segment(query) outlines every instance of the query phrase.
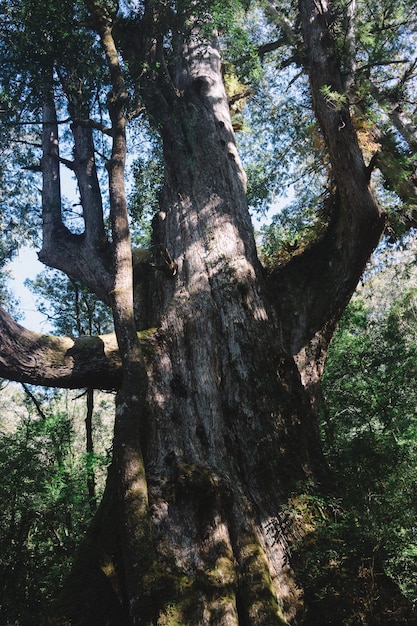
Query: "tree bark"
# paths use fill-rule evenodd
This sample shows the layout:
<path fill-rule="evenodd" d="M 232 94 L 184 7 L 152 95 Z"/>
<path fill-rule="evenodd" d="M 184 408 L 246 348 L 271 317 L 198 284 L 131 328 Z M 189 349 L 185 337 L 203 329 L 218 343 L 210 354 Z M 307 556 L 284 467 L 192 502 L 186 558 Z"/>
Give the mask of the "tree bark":
<path fill-rule="evenodd" d="M 85 420 L 86 438 L 86 452 L 87 474 L 87 487 L 90 509 L 93 513 L 96 511 L 97 507 L 96 482 L 94 468 L 92 464 L 93 460 L 94 450 L 93 427 L 94 395 L 94 389 L 88 388 L 86 391 L 86 416 Z"/>
<path fill-rule="evenodd" d="M 128 614 L 131 624 L 224 624 L 280 625 L 302 613 L 302 598 L 288 562 L 287 547 L 269 529 L 280 525 L 279 511 L 297 482 L 311 480 L 324 474 L 317 427 L 304 393 L 296 366 L 282 345 L 278 322 L 258 258 L 245 196 L 245 176 L 237 154 L 221 72 L 221 63 L 217 42 L 202 41 L 195 25 L 177 42 L 180 53 L 171 74 L 176 89 L 167 89 L 161 80 L 148 86 L 154 98 L 164 98 L 170 112 L 151 110 L 163 138 L 166 171 L 160 211 L 154 223 L 154 247 L 157 252 L 167 250 L 176 267 L 170 275 L 155 271 L 150 315 L 159 322 L 150 351 L 146 354 L 148 378 L 146 405 L 126 414 L 123 386 L 118 402 L 114 460 L 104 501 L 116 492 L 117 537 L 113 537 L 112 584 L 121 607 L 120 614 Z M 102 582 L 93 603 L 106 601 L 108 584 L 99 572 L 110 571 L 101 543 L 91 536 L 87 553 L 94 556 L 77 576 L 82 582 L 93 569 Z M 74 623 L 96 623 L 86 604 L 84 599 L 72 597 L 68 614 Z M 110 532 L 100 508 L 97 519 L 105 534 Z M 130 365 L 124 359 L 124 376 L 131 378 Z"/>
<path fill-rule="evenodd" d="M 100 389 L 118 389 L 121 383 L 122 371 L 118 345 L 114 334 L 91 337 L 85 336 L 74 339 L 67 337 L 58 337 L 36 333 L 28 330 L 16 323 L 4 310 L 0 309 L 0 376 L 14 381 L 46 386 L 66 388 L 81 388 L 88 387 Z"/>
<path fill-rule="evenodd" d="M 99 254 L 100 271 L 80 277 L 112 305 L 119 352 L 106 362 L 107 338 L 95 339 L 94 360 L 87 364 L 76 340 L 48 339 L 60 367 L 60 382 L 70 385 L 81 379 L 79 371 L 90 372 L 82 387 L 118 386 L 113 460 L 104 497 L 60 601 L 53 623 L 96 626 L 128 624 L 202 626 L 270 626 L 300 622 L 305 615 L 303 595 L 292 569 L 289 546 L 297 533 L 285 514 L 291 494 L 307 491 L 319 482 L 324 489 L 329 478 L 321 450 L 317 421 L 306 389 L 318 373 L 334 328 L 380 235 L 384 219 L 370 192 L 366 171 L 346 107 L 336 108 L 324 97 L 323 86 L 341 94 L 340 74 L 326 27 L 325 2 L 300 1 L 315 110 L 329 148 L 335 183 L 330 198 L 331 223 L 321 242 L 279 271 L 268 277 L 259 262 L 245 194 L 245 175 L 237 152 L 223 83 L 218 40 L 207 40 L 207 26 L 190 15 L 170 33 L 174 54 L 166 56 L 156 3 L 146 2 L 144 16 L 125 31 L 121 50 L 149 114 L 163 141 L 165 180 L 160 209 L 154 220 L 152 278 L 147 315 L 154 328 L 140 340 L 135 329 L 132 262 L 124 185 L 126 96 L 110 10 L 96 0 L 86 1 L 102 43 L 112 83 L 109 105 L 113 154 L 108 165 L 112 231 L 112 262 Z M 39 337 L 2 318 L 7 337 L 3 338 L 4 371 L 13 367 L 23 380 L 32 367 L 45 382 L 53 378 L 33 362 L 48 355 Z M 56 204 L 45 212 L 45 222 L 55 216 L 58 227 L 51 235 L 49 250 L 63 226 Z M 45 158 L 46 193 L 58 155 Z M 81 255 L 87 252 L 85 237 L 75 238 Z M 55 122 L 44 134 L 45 141 L 55 137 Z M 163 257 L 164 272 L 155 269 Z M 297 534 L 307 530 L 301 522 Z"/>
<path fill-rule="evenodd" d="M 352 123 L 344 88 L 336 47 L 329 27 L 332 17 L 327 1 L 300 0 L 299 5 L 305 49 L 305 66 L 309 76 L 314 111 L 328 148 L 332 168 L 331 173 L 332 180 L 325 207 L 329 220 L 329 225 L 323 236 L 301 255 L 292 258 L 284 268 L 279 268 L 271 277 L 287 349 L 296 359 L 304 385 L 315 403 L 329 344 L 341 315 L 355 288 L 384 230 L 385 218 L 369 187 L 369 177 Z"/>
<path fill-rule="evenodd" d="M 109 304 L 109 294 L 111 290 L 111 262 L 109 252 L 109 244 L 104 235 L 102 220 L 97 222 L 97 207 L 97 191 L 94 173 L 94 159 L 89 142 L 82 142 L 76 130 L 74 131 L 75 143 L 75 159 L 74 169 L 79 180 L 83 204 L 85 230 L 83 234 L 73 233 L 64 223 L 62 215 L 60 173 L 59 137 L 51 68 L 51 75 L 49 85 L 44 95 L 42 141 L 42 173 L 43 177 L 42 200 L 42 229 L 43 235 L 42 248 L 38 255 L 40 261 L 49 266 L 61 270 L 71 277 L 79 280 L 85 284 L 105 302 Z M 89 160 L 93 175 L 89 182 L 85 181 L 86 167 L 85 159 Z M 90 193 L 84 193 L 88 186 Z"/>

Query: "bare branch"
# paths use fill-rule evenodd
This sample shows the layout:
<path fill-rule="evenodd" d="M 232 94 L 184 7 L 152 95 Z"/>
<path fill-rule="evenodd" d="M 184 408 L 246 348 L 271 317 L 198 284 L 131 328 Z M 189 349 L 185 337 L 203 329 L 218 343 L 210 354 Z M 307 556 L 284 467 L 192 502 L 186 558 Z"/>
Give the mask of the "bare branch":
<path fill-rule="evenodd" d="M 228 99 L 229 106 L 230 106 L 241 100 L 245 98 L 247 98 L 253 94 L 253 91 L 250 89 L 245 90 L 245 91 L 235 94 Z"/>
<path fill-rule="evenodd" d="M 133 268 L 125 185 L 126 143 L 126 107 L 128 96 L 112 29 L 112 19 L 105 6 L 93 0 L 86 0 L 96 30 L 99 35 L 109 71 L 112 89 L 108 95 L 107 103 L 113 131 L 112 152 L 111 158 L 106 165 L 109 177 L 110 215 L 112 230 L 114 264 L 113 287 L 111 291 L 112 307 L 116 333 L 123 358 L 132 363 L 140 364 L 142 360 L 136 334 L 133 303 Z"/>
<path fill-rule="evenodd" d="M 46 415 L 43 411 L 40 403 L 36 397 L 31 391 L 26 384 L 22 382 L 21 384 L 23 389 L 25 393 L 30 399 L 34 405 L 38 414 L 43 421 L 47 421 L 47 417 Z"/>
<path fill-rule="evenodd" d="M 2 121 L 2 126 L 10 127 L 23 126 L 40 126 L 43 122 L 42 120 L 30 121 L 24 121 L 21 120 L 17 121 Z M 63 120 L 52 119 L 44 120 L 48 123 L 54 122 L 55 124 L 60 125 L 66 124 L 71 121 L 71 118 L 67 118 Z"/>
<path fill-rule="evenodd" d="M 72 171 L 74 171 L 75 167 L 74 166 L 74 162 L 64 158 L 63 157 L 59 157 L 59 162 L 64 165 L 69 169 Z"/>
<path fill-rule="evenodd" d="M 90 128 L 77 127 L 73 130 L 74 142 L 74 161 L 63 159 L 59 153 L 59 143 L 53 84 L 51 79 L 50 91 L 44 95 L 42 142 L 42 169 L 43 179 L 42 202 L 43 240 L 39 257 L 40 261 L 51 267 L 61 270 L 69 276 L 80 280 L 105 302 L 109 304 L 109 293 L 112 287 L 111 270 L 111 260 L 109 256 L 109 245 L 104 227 L 101 197 L 94 161 L 94 147 Z M 76 173 L 84 212 L 85 230 L 83 234 L 72 233 L 63 222 L 61 201 L 60 162 L 64 164 Z"/>

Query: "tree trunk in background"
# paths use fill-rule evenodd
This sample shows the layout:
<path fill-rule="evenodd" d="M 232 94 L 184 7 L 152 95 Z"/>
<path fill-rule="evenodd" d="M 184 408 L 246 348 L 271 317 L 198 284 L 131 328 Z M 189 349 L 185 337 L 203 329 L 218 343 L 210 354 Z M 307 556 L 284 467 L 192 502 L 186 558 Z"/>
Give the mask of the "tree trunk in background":
<path fill-rule="evenodd" d="M 86 416 L 85 420 L 86 440 L 86 452 L 87 474 L 87 486 L 90 510 L 94 513 L 97 508 L 96 485 L 94 466 L 94 451 L 93 428 L 94 395 L 94 389 L 89 388 L 86 392 Z"/>

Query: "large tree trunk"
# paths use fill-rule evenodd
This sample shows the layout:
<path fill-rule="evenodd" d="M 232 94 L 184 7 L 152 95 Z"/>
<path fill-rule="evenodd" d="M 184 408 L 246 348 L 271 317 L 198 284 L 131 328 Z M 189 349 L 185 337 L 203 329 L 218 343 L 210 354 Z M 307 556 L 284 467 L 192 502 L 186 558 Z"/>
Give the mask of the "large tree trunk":
<path fill-rule="evenodd" d="M 160 251 L 176 261 L 170 272 L 154 271 L 150 316 L 156 329 L 145 354 L 148 374 L 147 407 L 140 427 L 117 415 L 114 462 L 105 497 L 83 557 L 71 580 L 80 592 L 77 603 L 71 591 L 71 608 L 63 612 L 76 623 L 103 624 L 103 615 L 95 613 L 97 605 L 107 608 L 109 623 L 120 624 L 124 618 L 135 624 L 262 624 L 270 626 L 295 620 L 302 611 L 302 598 L 289 565 L 286 540 L 281 531 L 280 509 L 297 483 L 315 480 L 322 467 L 318 430 L 293 359 L 284 349 L 279 322 L 272 307 L 258 258 L 245 196 L 245 178 L 235 146 L 216 45 L 202 45 L 192 36 L 184 46 L 177 78 L 178 95 L 170 103 L 169 119 L 160 120 L 166 169 L 161 208 L 154 225 L 154 247 L 157 258 Z M 144 453 L 128 459 L 133 491 L 143 489 L 142 476 L 146 475 L 147 512 L 116 500 L 131 496 L 131 489 L 115 485 L 121 472 L 126 479 L 126 446 L 141 445 Z M 85 581 L 90 572 L 96 572 L 90 598 L 86 601 Z M 109 580 L 116 595 L 109 596 Z"/>
<path fill-rule="evenodd" d="M 183 58 L 188 67 L 181 80 L 182 99 L 173 104 L 171 121 L 163 129 L 166 174 L 162 208 L 155 231 L 156 246 L 168 250 L 178 265 L 175 277 L 159 280 L 154 312 L 159 321 L 153 354 L 148 396 L 150 411 L 145 432 L 145 455 L 158 573 L 171 571 L 173 590 L 163 600 L 158 611 L 175 613 L 180 624 L 277 624 L 297 613 L 296 588 L 286 559 L 285 546 L 266 532 L 296 482 L 314 476 L 312 461 L 321 462 L 316 427 L 303 394 L 298 373 L 291 357 L 283 351 L 278 322 L 268 299 L 245 200 L 245 180 L 235 147 L 220 71 L 220 61 L 215 47 L 205 48 L 204 59 L 196 41 L 191 40 Z"/>
<path fill-rule="evenodd" d="M 137 624 L 145 626 L 260 626 L 339 623 L 340 597 L 348 566 L 341 565 L 341 583 L 330 600 L 330 617 L 316 597 L 304 597 L 290 545 L 309 531 L 308 516 L 297 519 L 289 510 L 298 495 L 325 490 L 330 478 L 322 455 L 314 404 L 329 342 L 384 227 L 384 217 L 369 187 L 370 168 L 365 167 L 345 95 L 356 69 L 352 58 L 341 76 L 330 1 L 298 0 L 299 24 L 305 46 L 301 55 L 298 34 L 289 38 L 308 72 L 314 112 L 327 147 L 332 170 L 327 199 L 328 225 L 320 240 L 268 274 L 259 263 L 245 195 L 245 176 L 237 152 L 223 83 L 218 42 L 210 39 L 210 2 L 163 3 L 159 2 L 119 3 L 86 0 L 87 20 L 80 4 L 71 25 L 77 43 L 83 28 L 94 29 L 102 45 L 111 87 L 107 100 L 110 126 L 90 120 L 90 91 L 82 81 L 83 62 L 58 54 L 57 66 L 45 72 L 42 147 L 43 262 L 82 282 L 112 308 L 116 335 L 107 337 L 59 338 L 28 332 L 0 310 L 0 374 L 10 379 L 44 385 L 117 389 L 113 459 L 103 497 L 50 623 L 54 625 L 117 626 Z M 126 136 L 129 96 L 132 92 L 162 138 L 166 179 L 154 223 L 152 261 L 133 268 L 125 187 Z M 63 162 L 74 171 L 78 184 L 85 232 L 72 232 L 62 216 L 59 165 Z M 99 178 L 96 172 L 93 128 L 107 134 L 113 146 L 107 163 L 111 237 L 105 224 Z M 73 163 L 60 157 L 55 95 L 56 78 L 60 79 L 59 101 L 66 95 L 74 149 Z M 262 3 L 288 35 L 288 22 L 275 2 Z M 352 51 L 354 2 L 349 3 L 348 51 Z M 377 585 L 372 566 L 368 614 L 372 614 Z M 401 187 L 402 196 L 415 200 L 415 180 Z M 381 171 L 399 188 L 388 162 L 380 161 Z M 397 127 L 411 140 L 406 124 L 396 116 Z M 65 40 L 71 45 L 70 31 L 65 29 Z"/>
<path fill-rule="evenodd" d="M 7 335 L 2 348 L 0 372 L 15 368 L 17 380 L 34 382 L 34 364 L 50 351 L 60 373 L 58 378 L 44 367 L 38 375 L 44 383 L 73 385 L 84 379 L 88 386 L 118 387 L 113 458 L 104 495 L 52 623 L 98 626 L 110 625 L 269 626 L 302 621 L 305 612 L 303 596 L 290 565 L 289 543 L 304 532 L 302 521 L 293 529 L 286 507 L 291 495 L 328 481 L 309 389 L 317 382 L 332 332 L 383 229 L 383 218 L 368 188 L 368 178 L 347 108 L 328 107 L 321 88 L 341 89 L 337 66 L 324 35 L 326 2 L 300 1 L 315 110 L 329 149 L 336 184 L 330 199 L 332 216 L 325 236 L 303 256 L 268 277 L 259 262 L 245 196 L 245 177 L 236 149 L 222 77 L 218 41 L 207 42 L 189 15 L 188 29 L 172 29 L 173 52 L 167 60 L 161 36 L 151 34 L 159 16 L 153 2 L 148 2 L 140 26 L 132 22 L 120 46 L 150 116 L 163 140 L 165 180 L 160 209 L 154 220 L 153 262 L 137 272 L 136 298 L 146 297 L 133 308 L 133 273 L 123 175 L 126 152 L 125 118 L 126 92 L 109 11 L 99 2 L 88 0 L 87 4 L 104 49 L 113 86 L 108 101 L 111 120 L 112 156 L 108 163 L 112 241 L 105 239 L 97 198 L 97 179 L 87 177 L 94 159 L 88 124 L 78 123 L 72 127 L 77 148 L 74 169 L 83 185 L 85 234 L 75 236 L 63 227 L 59 203 L 57 125 L 52 99 L 46 100 L 44 134 L 44 207 L 45 239 L 42 253 L 44 260 L 81 279 L 112 306 L 119 354 L 108 337 L 75 342 L 41 337 L 23 330 L 3 315 L 0 322 Z M 90 350 L 98 371 L 91 373 Z M 148 329 L 139 340 L 136 330 Z M 64 242 L 56 255 L 56 241 Z"/>

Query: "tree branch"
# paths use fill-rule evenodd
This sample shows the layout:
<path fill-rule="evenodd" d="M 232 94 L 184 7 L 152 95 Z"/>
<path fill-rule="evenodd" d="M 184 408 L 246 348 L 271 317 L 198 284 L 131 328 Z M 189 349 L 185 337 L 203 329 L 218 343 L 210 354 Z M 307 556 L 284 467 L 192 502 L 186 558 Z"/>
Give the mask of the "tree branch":
<path fill-rule="evenodd" d="M 25 393 L 33 403 L 38 414 L 43 421 L 47 421 L 47 417 L 46 415 L 42 409 L 42 407 L 40 403 L 36 397 L 31 391 L 26 384 L 27 383 L 22 382 L 21 384 L 23 389 Z"/>
<path fill-rule="evenodd" d="M 113 285 L 110 293 L 115 329 L 122 357 L 132 371 L 137 367 L 141 370 L 142 357 L 137 339 L 134 317 L 133 294 L 133 272 L 129 222 L 125 189 L 126 139 L 126 106 L 128 98 L 123 74 L 112 30 L 112 18 L 106 7 L 95 0 L 87 0 L 86 4 L 90 12 L 96 31 L 99 35 L 109 71 L 112 88 L 108 95 L 107 104 L 112 126 L 112 155 L 106 165 L 109 177 L 110 216 L 113 245 Z"/>
<path fill-rule="evenodd" d="M 89 117 L 90 109 L 89 98 L 85 91 L 82 78 L 78 76 L 77 70 L 70 65 L 67 69 L 65 75 L 60 78 L 67 97 L 70 114 L 81 122 L 71 124 L 71 130 L 74 141 L 74 170 L 77 179 L 83 213 L 85 228 L 85 243 L 86 253 L 90 255 L 91 262 L 97 266 L 96 270 L 99 277 L 109 271 L 105 252 L 109 245 L 104 223 L 102 197 L 97 172 L 95 158 L 95 148 L 92 130 L 94 126 L 88 123 L 84 124 L 80 119 Z"/>
<path fill-rule="evenodd" d="M 72 233 L 63 223 L 61 206 L 60 163 L 58 130 L 53 87 L 52 82 L 50 88 L 44 96 L 42 140 L 42 172 L 43 178 L 42 201 L 43 240 L 39 260 L 49 266 L 61 270 L 71 277 L 79 279 L 107 304 L 110 300 L 109 296 L 112 286 L 110 263 L 108 251 L 109 246 L 104 227 L 100 191 L 94 161 L 94 147 L 91 135 L 91 130 L 78 127 L 79 133 L 74 132 L 74 161 L 64 163 L 75 171 L 79 185 L 86 229 L 82 235 Z M 83 136 L 87 131 L 88 137 Z"/>
<path fill-rule="evenodd" d="M 401 100 L 399 94 L 403 85 L 402 79 L 400 80 L 396 87 L 392 88 L 388 94 L 381 92 L 375 84 L 370 84 L 370 91 L 372 96 L 385 112 L 393 125 L 408 145 L 410 149 L 413 153 L 417 152 L 417 134 L 415 125 L 403 110 L 401 104 Z"/>
<path fill-rule="evenodd" d="M 43 232 L 44 237 L 47 241 L 53 237 L 54 233 L 57 229 L 62 227 L 61 204 L 61 192 L 59 166 L 60 158 L 57 122 L 52 83 L 49 89 L 44 95 L 43 112 L 42 147 L 42 171 L 43 175 L 42 206 Z"/>
<path fill-rule="evenodd" d="M 84 128 L 88 128 L 98 130 L 103 133 L 111 137 L 113 136 L 113 132 L 112 128 L 105 125 L 101 123 L 91 119 L 77 119 L 77 118 L 73 120 L 72 125 L 74 128 L 80 126 Z"/>
<path fill-rule="evenodd" d="M 351 120 L 348 105 L 343 99 L 343 82 L 335 45 L 328 24 L 329 11 L 326 0 L 321 0 L 320 5 L 313 0 L 300 0 L 300 10 L 306 54 L 306 67 L 308 71 L 315 115 L 322 130 L 331 160 L 333 188 L 328 197 L 326 211 L 331 217 L 327 231 L 321 239 L 300 255 L 294 258 L 283 268 L 277 269 L 271 279 L 276 295 L 276 300 L 283 326 L 283 336 L 288 340 L 288 348 L 296 358 L 306 386 L 315 385 L 320 377 L 327 348 L 337 323 L 359 280 L 371 255 L 378 243 L 384 227 L 385 219 L 370 190 L 368 174 Z"/>
<path fill-rule="evenodd" d="M 120 386 L 122 377 L 121 362 L 114 334 L 94 337 L 85 336 L 75 339 L 40 334 L 28 330 L 16 323 L 4 310 L 0 308 L 0 377 L 18 382 L 64 388 L 78 388 L 115 389 Z"/>

